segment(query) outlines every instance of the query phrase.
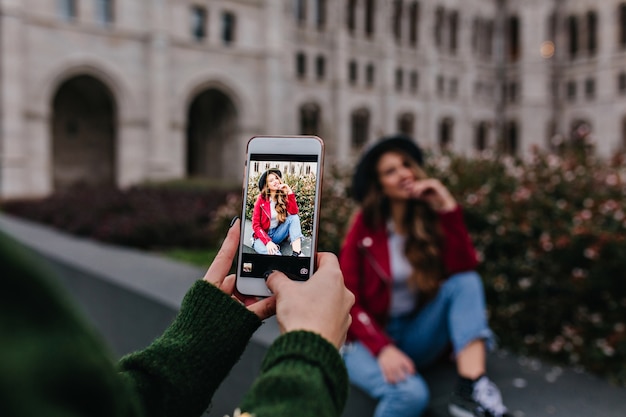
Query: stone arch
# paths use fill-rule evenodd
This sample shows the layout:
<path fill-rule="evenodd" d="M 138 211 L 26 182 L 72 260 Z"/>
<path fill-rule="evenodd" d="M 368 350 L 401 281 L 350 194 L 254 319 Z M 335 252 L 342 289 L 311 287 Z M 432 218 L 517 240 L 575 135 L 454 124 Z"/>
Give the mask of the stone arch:
<path fill-rule="evenodd" d="M 116 141 L 118 126 L 118 106 L 114 94 L 105 82 L 91 75 L 80 74 L 71 76 L 58 85 L 51 102 L 52 183 L 55 190 L 68 188 L 80 183 L 112 185 L 116 185 Z"/>
<path fill-rule="evenodd" d="M 215 86 L 207 86 L 193 95 L 187 107 L 186 140 L 186 174 L 190 177 L 203 177 L 219 179 L 228 179 L 235 174 L 232 165 L 233 160 L 239 160 L 235 154 L 238 150 L 238 135 L 240 128 L 238 107 L 230 94 L 223 89 Z"/>

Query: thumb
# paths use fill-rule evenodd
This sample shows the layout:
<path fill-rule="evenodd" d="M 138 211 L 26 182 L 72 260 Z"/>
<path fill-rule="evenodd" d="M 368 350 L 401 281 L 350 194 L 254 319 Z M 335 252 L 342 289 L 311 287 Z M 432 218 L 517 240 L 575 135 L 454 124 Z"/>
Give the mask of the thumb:
<path fill-rule="evenodd" d="M 270 271 L 265 277 L 267 286 L 273 294 L 278 294 L 281 290 L 281 289 L 293 284 L 291 280 L 283 273 L 279 271 Z"/>

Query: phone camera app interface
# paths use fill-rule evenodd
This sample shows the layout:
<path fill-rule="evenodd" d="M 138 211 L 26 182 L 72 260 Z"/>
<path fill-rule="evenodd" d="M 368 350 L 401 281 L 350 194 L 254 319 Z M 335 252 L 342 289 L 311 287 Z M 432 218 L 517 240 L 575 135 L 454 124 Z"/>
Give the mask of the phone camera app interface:
<path fill-rule="evenodd" d="M 266 271 L 279 270 L 295 280 L 307 280 L 309 274 L 311 262 L 315 199 L 318 163 L 316 155 L 295 155 L 251 154 L 248 172 L 248 184 L 245 205 L 245 216 L 241 277 L 263 277 Z"/>

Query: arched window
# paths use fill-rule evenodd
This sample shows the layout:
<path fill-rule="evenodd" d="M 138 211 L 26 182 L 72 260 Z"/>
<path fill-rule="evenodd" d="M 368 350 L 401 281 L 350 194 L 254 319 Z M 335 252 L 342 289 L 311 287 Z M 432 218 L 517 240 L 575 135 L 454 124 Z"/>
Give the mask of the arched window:
<path fill-rule="evenodd" d="M 318 0 L 316 1 L 315 12 L 315 22 L 318 29 L 322 29 L 325 27 L 326 23 L 326 0 Z"/>
<path fill-rule="evenodd" d="M 294 0 L 295 4 L 294 5 L 294 13 L 296 20 L 298 23 L 302 23 L 306 21 L 306 0 Z"/>
<path fill-rule="evenodd" d="M 505 135 L 504 140 L 502 145 L 504 153 L 510 155 L 516 155 L 518 150 L 519 131 L 518 126 L 516 121 L 508 121 L 505 126 Z"/>
<path fill-rule="evenodd" d="M 589 11 L 586 16 L 587 28 L 587 52 L 591 55 L 595 55 L 597 51 L 598 45 L 597 46 L 598 40 L 597 34 L 598 28 L 598 14 L 594 11 Z"/>
<path fill-rule="evenodd" d="M 451 54 L 455 54 L 457 50 L 458 40 L 458 30 L 459 16 L 457 11 L 451 11 L 448 18 L 449 22 L 449 50 Z"/>
<path fill-rule="evenodd" d="M 444 9 L 442 7 L 438 7 L 435 12 L 434 36 L 435 45 L 439 48 L 442 46 L 443 38 L 444 13 Z"/>
<path fill-rule="evenodd" d="M 351 118 L 351 144 L 353 149 L 357 150 L 361 148 L 367 142 L 369 138 L 369 133 L 370 115 L 368 110 L 364 108 L 353 111 Z"/>
<path fill-rule="evenodd" d="M 409 42 L 412 46 L 416 46 L 418 42 L 419 30 L 419 4 L 416 0 L 410 4 L 409 9 Z"/>
<path fill-rule="evenodd" d="M 475 149 L 479 151 L 483 151 L 487 149 L 488 133 L 488 123 L 483 121 L 479 123 L 476 127 L 475 134 Z"/>
<path fill-rule="evenodd" d="M 300 135 L 320 135 L 321 113 L 320 106 L 315 103 L 308 103 L 300 106 Z"/>
<path fill-rule="evenodd" d="M 507 39 L 508 53 L 509 60 L 513 62 L 517 61 L 520 57 L 521 50 L 520 45 L 520 24 L 518 16 L 511 16 L 508 20 L 508 35 Z"/>
<path fill-rule="evenodd" d="M 452 118 L 445 118 L 440 121 L 439 128 L 439 146 L 441 151 L 446 151 L 450 150 L 453 142 L 453 134 L 454 122 Z"/>
<path fill-rule="evenodd" d="M 375 0 L 366 0 L 365 9 L 365 32 L 367 36 L 373 36 L 375 29 Z"/>
<path fill-rule="evenodd" d="M 349 32 L 352 33 L 355 31 L 356 19 L 356 0 L 348 0 L 347 4 L 346 21 L 346 25 Z"/>
<path fill-rule="evenodd" d="M 398 132 L 412 137 L 415 135 L 415 116 L 411 113 L 403 113 L 398 117 L 397 124 L 397 128 Z"/>
<path fill-rule="evenodd" d="M 392 27 L 394 36 L 397 42 L 400 42 L 402 35 L 402 14 L 403 10 L 402 5 L 402 0 L 395 0 L 393 4 Z"/>
<path fill-rule="evenodd" d="M 568 51 L 571 59 L 575 58 L 578 52 L 578 48 L 579 42 L 578 38 L 579 34 L 579 29 L 578 20 L 576 16 L 570 16 L 567 23 L 568 29 Z"/>

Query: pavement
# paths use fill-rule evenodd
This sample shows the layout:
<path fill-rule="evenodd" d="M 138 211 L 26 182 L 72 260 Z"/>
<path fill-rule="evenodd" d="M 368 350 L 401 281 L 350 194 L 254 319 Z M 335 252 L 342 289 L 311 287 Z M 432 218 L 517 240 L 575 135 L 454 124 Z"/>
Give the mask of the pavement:
<path fill-rule="evenodd" d="M 70 266 L 75 270 L 90 271 L 101 279 L 136 293 L 142 293 L 155 302 L 173 309 L 178 307 L 187 288 L 204 272 L 195 267 L 136 250 L 117 247 L 69 236 L 44 226 L 38 225 L 0 213 L 0 229 L 46 257 L 55 259 Z M 500 387 L 506 404 L 516 417 L 626 417 L 626 389 L 613 386 L 603 380 L 579 370 L 552 364 L 532 358 L 516 356 L 503 349 L 491 354 L 488 359 L 488 372 L 491 379 Z M 215 395 L 213 406 L 208 415 L 218 417 L 231 413 L 256 374 L 264 353 L 279 333 L 275 320 L 268 320 L 255 334 L 244 356 Z M 427 417 L 447 417 L 447 402 L 456 377 L 453 363 L 443 363 L 423 372 L 431 390 L 432 401 Z M 351 387 L 350 395 L 343 417 L 371 417 L 376 403 L 355 387 Z M 106 314 L 115 314 L 115 305 L 103 303 L 99 308 L 108 308 Z M 113 336 L 109 342 L 113 344 L 117 341 Z"/>

